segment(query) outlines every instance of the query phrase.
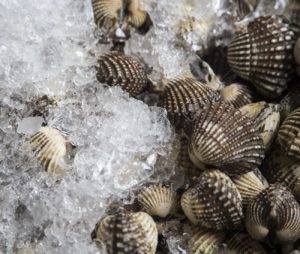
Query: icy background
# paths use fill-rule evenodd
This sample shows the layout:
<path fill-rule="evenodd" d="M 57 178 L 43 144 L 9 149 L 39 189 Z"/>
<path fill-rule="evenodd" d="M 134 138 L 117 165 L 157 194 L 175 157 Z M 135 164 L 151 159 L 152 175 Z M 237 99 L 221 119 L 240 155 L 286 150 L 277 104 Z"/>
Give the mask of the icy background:
<path fill-rule="evenodd" d="M 109 202 L 126 197 L 129 189 L 135 188 L 150 179 L 158 181 L 172 176 L 174 172 L 174 135 L 164 111 L 156 107 L 149 107 L 141 101 L 131 98 L 119 88 L 107 88 L 95 81 L 95 72 L 93 66 L 96 62 L 96 55 L 107 51 L 108 47 L 97 45 L 97 41 L 90 0 L 1 0 L 0 5 L 0 177 L 0 253 L 30 254 L 35 253 L 100 253 L 90 239 L 90 234 L 99 218 L 103 215 Z M 224 29 L 232 30 L 232 22 L 228 18 L 233 11 L 224 9 L 229 4 L 225 0 L 204 1 L 160 1 L 153 0 L 145 2 L 145 8 L 151 13 L 155 26 L 144 38 L 132 32 L 132 38 L 126 47 L 126 51 L 143 57 L 146 62 L 154 68 L 153 79 L 158 80 L 163 76 L 172 77 L 185 73 L 188 69 L 188 64 L 192 51 L 204 49 L 212 36 L 219 36 Z M 28 146 L 28 137 L 40 127 L 44 119 L 34 111 L 38 98 L 45 94 L 55 102 L 45 108 L 48 124 L 61 130 L 72 148 L 68 160 L 68 164 L 61 175 L 48 176 L 34 159 Z M 197 16 L 198 22 L 194 31 L 187 30 L 181 27 L 191 16 Z M 278 0 L 275 6 L 279 11 L 283 9 L 285 1 Z M 269 3 L 258 12 L 268 12 Z M 176 238 L 171 235 L 169 241 L 171 247 Z M 173 248 L 172 253 L 178 253 Z"/>

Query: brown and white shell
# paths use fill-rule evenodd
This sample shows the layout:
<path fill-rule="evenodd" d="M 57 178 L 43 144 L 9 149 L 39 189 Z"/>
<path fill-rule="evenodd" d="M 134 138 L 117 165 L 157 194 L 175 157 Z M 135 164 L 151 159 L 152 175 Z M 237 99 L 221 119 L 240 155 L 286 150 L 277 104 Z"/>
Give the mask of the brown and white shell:
<path fill-rule="evenodd" d="M 55 172 L 59 172 L 59 171 L 64 164 L 64 158 L 66 154 L 66 142 L 60 131 L 56 129 L 49 127 L 41 127 L 38 132 L 31 136 L 30 141 L 31 147 L 37 159 L 42 165 L 47 172 L 51 173 Z"/>
<path fill-rule="evenodd" d="M 264 157 L 265 147 L 253 121 L 243 115 L 240 111 L 225 103 L 211 103 L 206 109 L 199 112 L 196 119 L 190 140 L 189 150 L 190 158 L 199 168 L 203 168 L 203 165 L 207 165 L 217 167 L 226 172 L 227 174 L 232 175 L 248 172 L 258 167 L 261 163 Z"/>
<path fill-rule="evenodd" d="M 233 83 L 233 84 L 226 86 L 221 90 L 221 96 L 223 101 L 230 104 L 231 105 L 236 108 L 240 108 L 245 105 L 250 104 L 252 101 L 252 95 L 250 90 L 245 86 L 241 85 L 237 83 Z"/>
<path fill-rule="evenodd" d="M 279 16 L 264 16 L 256 19 L 248 24 L 246 31 L 238 34 L 235 37 L 228 47 L 227 57 L 230 65 L 234 72 L 241 77 L 251 82 L 262 95 L 273 98 L 281 95 L 283 91 L 287 89 L 287 84 L 290 80 L 294 69 L 293 50 L 295 42 L 295 35 L 283 17 Z"/>
<path fill-rule="evenodd" d="M 164 85 L 163 90 L 160 96 L 158 106 L 165 108 L 167 110 L 168 116 L 172 124 L 177 127 L 183 127 L 185 121 L 191 117 L 193 117 L 193 114 L 203 109 L 207 104 L 216 99 L 220 97 L 218 93 L 204 84 L 198 81 L 191 77 L 182 77 L 170 80 Z"/>
<path fill-rule="evenodd" d="M 106 30 L 117 29 L 119 25 L 121 29 L 126 33 L 129 29 L 130 25 L 136 28 L 139 33 L 145 34 L 150 29 L 153 24 L 151 19 L 148 13 L 140 9 L 140 0 L 96 0 L 92 0 L 92 4 L 93 8 L 95 22 L 98 27 L 108 29 Z"/>
<path fill-rule="evenodd" d="M 207 170 L 197 179 L 197 183 L 194 187 L 189 189 L 182 195 L 181 204 L 184 213 L 193 224 L 199 225 L 217 230 L 228 229 L 235 229 L 240 228 L 243 220 L 242 201 L 240 193 L 230 178 L 220 171 L 218 170 Z"/>
<path fill-rule="evenodd" d="M 243 114 L 253 120 L 257 129 L 259 132 L 266 148 L 269 148 L 274 140 L 278 131 L 280 124 L 280 112 L 281 106 L 274 104 L 270 104 L 263 102 L 256 102 L 258 103 L 253 103 L 243 106 L 240 110 Z"/>
<path fill-rule="evenodd" d="M 263 190 L 268 187 L 268 183 L 267 181 L 258 169 L 236 176 L 233 177 L 232 180 L 236 186 L 240 193 L 242 198 L 243 203 L 243 207 L 246 209 L 250 202 Z"/>
<path fill-rule="evenodd" d="M 169 186 L 161 184 L 152 184 L 142 188 L 140 192 L 138 193 L 137 198 L 138 202 L 143 210 L 150 215 L 158 216 L 164 218 L 170 214 L 174 213 L 179 203 L 179 198 L 176 192 Z"/>
<path fill-rule="evenodd" d="M 191 237 L 189 241 L 189 249 L 191 254 L 215 254 L 219 253 L 219 251 L 224 240 L 225 240 L 226 236 L 225 232 L 208 229 L 197 227 L 197 228 Z"/>
<path fill-rule="evenodd" d="M 296 67 L 297 73 L 300 77 L 300 37 L 299 37 L 296 43 L 294 50 L 294 55 L 297 65 Z"/>
<path fill-rule="evenodd" d="M 127 92 L 133 96 L 137 96 L 145 90 L 149 84 L 146 68 L 144 64 L 136 58 L 131 56 L 126 55 L 120 52 L 110 52 L 99 57 L 98 61 L 98 65 L 96 67 L 97 72 L 96 76 L 99 82 L 104 83 L 110 86 L 120 86 L 123 90 Z"/>
<path fill-rule="evenodd" d="M 285 187 L 278 184 L 270 185 L 270 186 L 258 194 L 254 200 L 249 205 L 246 214 L 246 226 L 247 230 L 252 237 L 257 240 L 262 241 L 274 235 L 280 243 L 287 243 L 296 241 L 300 236 L 300 207 L 291 192 Z"/>
<path fill-rule="evenodd" d="M 151 216 L 143 212 L 139 212 L 135 213 L 131 212 L 120 212 L 116 214 L 108 216 L 101 220 L 96 226 L 92 236 L 95 238 L 93 240 L 102 242 L 106 247 L 108 254 L 115 254 L 120 253 L 125 254 L 140 253 L 144 253 L 155 254 L 158 240 L 158 235 L 156 225 L 154 221 Z"/>
<path fill-rule="evenodd" d="M 251 238 L 248 234 L 244 233 L 237 233 L 227 241 L 227 252 L 225 253 L 236 254 L 267 254 L 266 250 L 264 249 L 262 245 L 255 240 Z"/>
<path fill-rule="evenodd" d="M 285 119 L 280 127 L 277 138 L 281 148 L 283 152 L 289 156 L 294 157 L 300 159 L 300 108 L 298 108 L 294 111 Z"/>

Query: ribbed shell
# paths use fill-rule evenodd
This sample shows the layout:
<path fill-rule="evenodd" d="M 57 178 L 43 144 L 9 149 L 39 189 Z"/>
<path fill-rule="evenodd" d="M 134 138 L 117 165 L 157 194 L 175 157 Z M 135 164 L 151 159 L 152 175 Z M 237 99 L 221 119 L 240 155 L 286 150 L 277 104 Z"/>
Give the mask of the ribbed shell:
<path fill-rule="evenodd" d="M 268 104 L 264 102 L 258 102 L 243 106 L 240 110 L 242 114 L 248 117 L 253 120 L 257 129 L 261 136 L 263 141 L 266 148 L 270 147 L 276 135 L 279 128 L 280 122 L 280 106 L 273 104 Z"/>
<path fill-rule="evenodd" d="M 238 233 L 233 236 L 227 243 L 227 251 L 229 251 L 225 253 L 236 254 L 267 254 L 266 250 L 256 241 L 249 236 L 248 234 L 242 233 Z"/>
<path fill-rule="evenodd" d="M 153 184 L 143 188 L 139 193 L 137 197 L 138 201 L 142 208 L 142 210 L 146 212 L 151 215 L 155 215 L 163 218 L 174 212 L 179 202 L 179 198 L 176 192 L 172 188 L 172 187 L 160 184 Z"/>
<path fill-rule="evenodd" d="M 285 119 L 280 127 L 278 135 L 278 141 L 281 147 L 281 148 L 287 155 L 300 159 L 300 108 L 299 108 L 294 111 Z"/>
<path fill-rule="evenodd" d="M 182 196 L 181 201 L 181 205 L 185 214 L 192 223 L 197 225 L 201 225 L 207 228 L 210 228 L 218 230 L 225 229 L 235 229 L 240 227 L 243 219 L 242 200 L 240 193 L 230 178 L 220 171 L 218 170 L 207 170 L 198 178 L 195 187 L 188 189 Z"/>
<path fill-rule="evenodd" d="M 138 95 L 143 92 L 146 88 L 148 84 L 148 80 L 146 71 L 144 65 L 137 59 L 119 52 L 110 52 L 99 57 L 98 62 L 98 66 L 96 67 L 97 73 L 97 78 L 101 83 L 105 83 L 111 86 L 115 86 L 119 85 L 125 91 L 134 96 Z"/>
<path fill-rule="evenodd" d="M 131 0 L 127 1 L 123 0 L 92 0 L 92 4 L 94 13 L 94 17 L 96 25 L 100 28 L 104 28 L 108 29 L 112 28 L 116 28 L 116 25 L 121 24 L 122 30 L 127 30 L 129 25 L 131 25 L 136 28 L 137 28 L 139 32 L 143 34 L 147 32 L 150 28 L 152 26 L 152 22 L 150 17 L 148 13 L 140 9 L 140 0 Z"/>
<path fill-rule="evenodd" d="M 222 100 L 227 103 L 231 105 L 236 108 L 240 108 L 245 105 L 250 104 L 252 101 L 252 96 L 250 90 L 245 86 L 238 84 L 235 83 L 228 86 L 224 87 L 221 91 Z"/>
<path fill-rule="evenodd" d="M 278 184 L 271 185 L 255 197 L 248 207 L 246 215 L 246 228 L 250 235 L 255 239 L 263 241 L 267 237 L 275 234 L 276 238 L 282 243 L 293 242 L 300 237 L 300 206 L 288 189 Z"/>
<path fill-rule="evenodd" d="M 101 241 L 105 244 L 108 254 L 143 254 L 145 253 L 154 254 L 157 246 L 158 236 L 156 225 L 152 218 L 147 214 L 143 212 L 131 213 L 124 212 L 120 212 L 120 213 L 106 217 L 96 225 L 95 232 L 96 230 L 96 239 Z"/>
<path fill-rule="evenodd" d="M 243 208 L 247 208 L 248 204 L 263 190 L 268 187 L 268 183 L 264 177 L 258 169 L 257 169 L 250 172 L 233 177 L 232 180 L 235 184 L 241 195 L 243 203 Z"/>
<path fill-rule="evenodd" d="M 47 172 L 51 173 L 59 171 L 64 162 L 64 157 L 66 154 L 66 142 L 64 138 L 58 130 L 53 128 L 47 127 L 41 127 L 39 131 L 32 136 L 31 137 L 30 141 L 32 149 L 38 161 L 40 162 Z"/>
<path fill-rule="evenodd" d="M 232 69 L 241 77 L 252 82 L 260 93 L 267 97 L 278 97 L 287 88 L 287 84 L 291 78 L 291 74 L 294 70 L 293 57 L 293 49 L 295 42 L 295 37 L 294 33 L 285 22 L 282 17 L 276 16 L 268 16 L 266 17 L 260 17 L 249 23 L 245 32 L 238 34 L 229 45 L 227 55 L 228 61 Z"/>
<path fill-rule="evenodd" d="M 189 249 L 191 254 L 217 254 L 220 248 L 222 243 L 225 239 L 227 235 L 223 232 L 207 229 L 200 228 L 194 233 L 189 241 Z"/>
<path fill-rule="evenodd" d="M 204 110 L 200 112 L 195 123 L 193 132 L 190 141 L 189 151 L 190 157 L 194 164 L 201 168 L 204 164 L 218 167 L 230 175 L 232 175 L 249 172 L 260 165 L 264 157 L 264 152 L 265 148 L 257 130 L 256 129 L 254 123 L 249 119 L 241 114 L 241 112 L 229 105 L 220 103 L 213 103 Z"/>
<path fill-rule="evenodd" d="M 177 127 L 183 127 L 183 123 L 188 117 L 193 117 L 193 113 L 203 109 L 208 103 L 215 99 L 219 98 L 219 94 L 207 86 L 201 83 L 190 77 L 185 77 L 181 78 L 170 80 L 165 84 L 163 93 L 160 96 L 158 105 L 166 109 L 171 123 Z"/>

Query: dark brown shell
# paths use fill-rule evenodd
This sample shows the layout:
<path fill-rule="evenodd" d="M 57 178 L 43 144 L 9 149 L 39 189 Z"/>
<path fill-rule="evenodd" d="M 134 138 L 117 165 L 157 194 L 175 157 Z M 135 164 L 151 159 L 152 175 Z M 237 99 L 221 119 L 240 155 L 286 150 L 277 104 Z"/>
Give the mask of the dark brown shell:
<path fill-rule="evenodd" d="M 265 148 L 262 140 L 253 122 L 248 118 L 242 115 L 241 111 L 223 103 L 213 103 L 204 110 L 200 111 L 195 122 L 193 131 L 190 140 L 189 151 L 190 157 L 194 164 L 201 168 L 203 164 L 217 167 L 226 172 L 227 174 L 232 175 L 248 172 L 258 167 L 261 163 L 264 157 Z"/>
<path fill-rule="evenodd" d="M 108 254 L 123 253 L 121 254 L 144 253 L 155 254 L 157 245 L 158 238 L 158 234 L 155 222 L 149 215 L 143 212 L 132 213 L 124 212 L 120 212 L 114 215 L 108 216 L 103 219 L 96 225 L 94 239 L 92 240 L 104 242 Z"/>
<path fill-rule="evenodd" d="M 136 96 L 143 92 L 147 88 L 149 81 L 147 77 L 147 73 L 144 64 L 134 57 L 126 55 L 122 53 L 118 52 L 110 52 L 99 57 L 98 61 L 98 65 L 96 68 L 97 72 L 96 76 L 99 82 L 107 84 L 111 86 L 121 86 L 122 89 L 127 92 L 132 96 Z"/>
<path fill-rule="evenodd" d="M 300 159 L 300 108 L 299 108 L 294 111 L 285 119 L 280 127 L 278 135 L 278 141 L 280 145 L 282 150 L 289 156 L 291 156 Z"/>
<path fill-rule="evenodd" d="M 270 186 L 258 194 L 248 207 L 246 215 L 246 229 L 253 238 L 261 241 L 274 234 L 279 242 L 283 243 L 294 242 L 300 237 L 300 207 L 291 192 L 285 187 L 278 184 L 270 185 Z"/>
<path fill-rule="evenodd" d="M 267 254 L 266 250 L 256 241 L 249 236 L 248 234 L 242 233 L 238 233 L 233 236 L 227 243 L 227 247 L 228 253 L 235 254 L 233 253 L 240 254 Z"/>
<path fill-rule="evenodd" d="M 197 179 L 197 183 L 194 187 L 189 189 L 182 195 L 181 202 L 182 207 L 185 214 L 193 224 L 201 225 L 207 228 L 210 228 L 218 230 L 225 229 L 235 229 L 240 227 L 243 219 L 242 200 L 240 193 L 230 178 L 220 171 L 218 170 L 207 170 Z"/>
<path fill-rule="evenodd" d="M 250 90 L 245 86 L 235 83 L 228 86 L 224 87 L 221 91 L 222 100 L 227 103 L 228 103 L 234 107 L 236 108 L 240 108 L 243 106 L 248 104 L 252 102 L 252 96 Z"/>
<path fill-rule="evenodd" d="M 287 88 L 287 84 L 291 78 L 294 70 L 293 49 L 295 42 L 295 35 L 283 18 L 278 16 L 269 16 L 265 17 L 260 17 L 249 23 L 245 32 L 238 34 L 229 45 L 227 55 L 230 66 L 239 76 L 253 83 L 259 92 L 266 97 L 278 97 Z"/>
<path fill-rule="evenodd" d="M 162 94 L 160 96 L 158 105 L 166 109 L 168 113 L 168 116 L 172 124 L 173 124 L 177 127 L 182 127 L 185 120 L 192 116 L 196 112 L 203 109 L 207 104 L 216 99 L 220 97 L 218 93 L 204 84 L 201 83 L 190 77 L 182 77 L 184 78 L 179 78 L 168 81 L 164 86 Z"/>

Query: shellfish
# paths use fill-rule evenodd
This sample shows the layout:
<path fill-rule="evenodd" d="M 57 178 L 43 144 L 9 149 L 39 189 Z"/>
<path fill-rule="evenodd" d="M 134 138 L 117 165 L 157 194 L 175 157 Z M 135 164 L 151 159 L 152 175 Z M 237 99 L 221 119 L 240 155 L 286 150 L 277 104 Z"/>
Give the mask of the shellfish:
<path fill-rule="evenodd" d="M 174 212 L 178 204 L 179 198 L 176 192 L 169 186 L 161 184 L 153 184 L 143 188 L 139 193 L 137 197 L 138 202 L 144 211 L 151 215 L 154 215 L 165 218 L 167 216 L 171 213 Z"/>
<path fill-rule="evenodd" d="M 240 110 L 243 114 L 253 120 L 257 129 L 260 134 L 266 148 L 270 147 L 278 131 L 280 123 L 280 106 L 275 104 L 268 104 L 264 102 L 257 102 L 259 103 L 254 103 L 243 106 Z"/>
<path fill-rule="evenodd" d="M 124 91 L 128 92 L 131 96 L 136 96 L 143 92 L 147 87 L 150 83 L 147 77 L 147 73 L 146 66 L 140 61 L 136 58 L 131 56 L 126 55 L 120 52 L 110 52 L 99 57 L 98 61 L 98 65 L 96 68 L 97 72 L 96 76 L 99 82 L 108 84 L 110 86 L 115 86 L 119 85 Z"/>
<path fill-rule="evenodd" d="M 30 140 L 31 147 L 37 159 L 42 165 L 48 173 L 58 172 L 64 163 L 64 158 L 66 154 L 66 142 L 64 138 L 61 134 L 59 130 L 53 128 L 47 127 L 41 127 L 38 132 L 33 135 Z"/>
<path fill-rule="evenodd" d="M 189 189 L 182 195 L 181 204 L 184 213 L 193 224 L 201 225 L 207 228 L 212 228 L 217 230 L 228 229 L 235 229 L 240 227 L 243 219 L 242 200 L 240 193 L 230 178 L 220 171 L 218 170 L 207 170 L 197 179 L 197 183 L 194 187 Z"/>
<path fill-rule="evenodd" d="M 158 240 L 158 235 L 156 225 L 152 218 L 147 214 L 143 212 L 132 213 L 126 212 L 120 212 L 116 214 L 108 216 L 101 220 L 96 226 L 94 231 L 92 235 L 93 240 L 100 241 L 104 243 L 106 247 L 108 254 L 121 254 L 144 253 L 155 254 L 156 249 Z"/>
<path fill-rule="evenodd" d="M 231 238 L 227 241 L 227 247 L 228 253 L 235 254 L 233 253 L 239 254 L 237 253 L 244 254 L 254 254 L 252 253 L 259 254 L 267 254 L 266 250 L 256 241 L 251 238 L 248 234 L 243 233 L 240 233 L 236 234 Z"/>
<path fill-rule="evenodd" d="M 250 90 L 245 86 L 235 83 L 232 84 L 224 87 L 221 91 L 221 96 L 223 101 L 230 104 L 231 105 L 236 108 L 240 108 L 245 105 L 250 104 L 252 101 L 252 96 Z"/>
<path fill-rule="evenodd" d="M 216 99 L 220 97 L 218 93 L 204 84 L 195 80 L 194 78 L 190 77 L 184 77 L 170 80 L 163 86 L 163 90 L 160 96 L 158 105 L 166 109 L 168 113 L 168 117 L 173 125 L 179 128 L 184 126 L 184 122 L 191 117 L 193 117 L 193 114 L 198 111 L 203 109 L 207 104 Z"/>
<path fill-rule="evenodd" d="M 203 165 L 208 165 L 220 168 L 223 171 L 230 175 L 233 175 L 248 172 L 258 167 L 261 163 L 264 157 L 265 148 L 262 140 L 253 122 L 242 114 L 238 109 L 224 103 L 211 103 L 206 109 L 199 112 L 195 121 L 190 139 L 189 154 L 191 159 L 199 168 L 203 168 Z"/>
<path fill-rule="evenodd" d="M 300 108 L 298 108 L 294 111 L 285 119 L 280 127 L 277 138 L 282 150 L 289 156 L 291 156 L 299 159 L 300 157 Z"/>
<path fill-rule="evenodd" d="M 293 55 L 293 49 L 295 42 L 295 34 L 290 28 L 288 23 L 280 16 L 267 16 L 263 17 L 260 17 L 249 23 L 245 31 L 237 35 L 229 45 L 227 55 L 228 61 L 234 72 L 241 77 L 253 83 L 253 84 L 262 95 L 273 98 L 281 95 L 283 91 L 287 89 L 287 84 L 291 79 L 292 74 L 294 70 Z"/>
<path fill-rule="evenodd" d="M 300 236 L 300 207 L 294 197 L 288 189 L 283 186 L 278 184 L 270 185 L 270 186 L 258 194 L 254 200 L 249 205 L 246 214 L 246 228 L 250 235 L 255 239 L 260 241 L 264 240 L 268 237 L 272 237 L 274 235 L 279 242 L 283 244 L 296 241 Z"/>

